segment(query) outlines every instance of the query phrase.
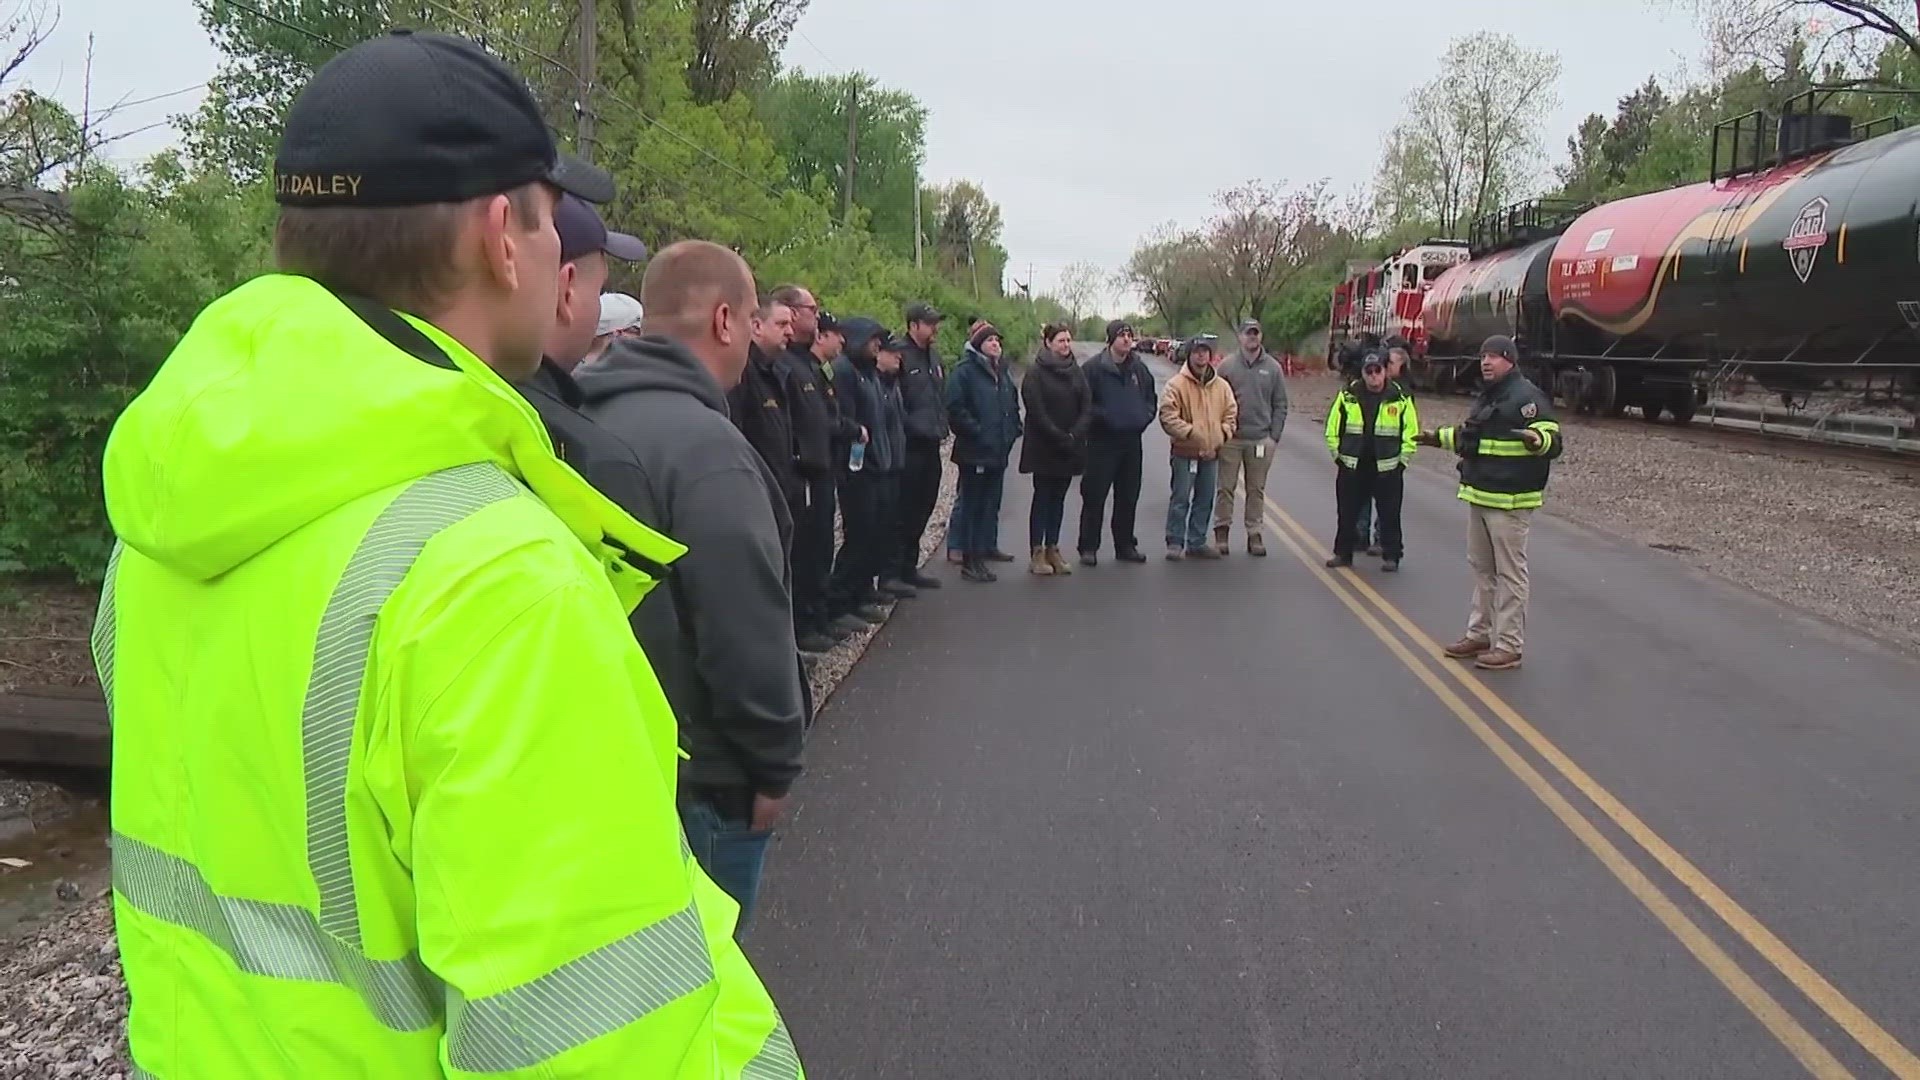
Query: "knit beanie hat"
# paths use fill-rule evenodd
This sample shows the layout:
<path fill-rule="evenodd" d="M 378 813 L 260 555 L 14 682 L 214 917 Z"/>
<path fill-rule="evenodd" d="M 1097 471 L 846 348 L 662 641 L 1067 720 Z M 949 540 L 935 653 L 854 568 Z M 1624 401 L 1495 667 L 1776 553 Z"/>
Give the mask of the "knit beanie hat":
<path fill-rule="evenodd" d="M 968 344 L 975 350 L 984 352 L 984 343 L 990 338 L 1003 338 L 1001 332 L 990 323 L 981 322 L 973 332 Z"/>
<path fill-rule="evenodd" d="M 1116 319 L 1109 322 L 1105 327 L 1106 343 L 1110 345 L 1123 333 L 1133 330 L 1131 326 L 1125 319 Z"/>

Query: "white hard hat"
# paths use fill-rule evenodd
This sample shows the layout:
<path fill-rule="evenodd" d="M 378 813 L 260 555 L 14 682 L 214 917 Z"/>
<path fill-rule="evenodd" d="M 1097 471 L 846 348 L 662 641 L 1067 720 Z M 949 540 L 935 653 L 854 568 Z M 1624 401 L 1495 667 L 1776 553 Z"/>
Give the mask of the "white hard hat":
<path fill-rule="evenodd" d="M 601 312 L 595 336 L 603 336 L 634 328 L 642 322 L 643 310 L 640 302 L 625 293 L 605 293 L 601 295 Z"/>

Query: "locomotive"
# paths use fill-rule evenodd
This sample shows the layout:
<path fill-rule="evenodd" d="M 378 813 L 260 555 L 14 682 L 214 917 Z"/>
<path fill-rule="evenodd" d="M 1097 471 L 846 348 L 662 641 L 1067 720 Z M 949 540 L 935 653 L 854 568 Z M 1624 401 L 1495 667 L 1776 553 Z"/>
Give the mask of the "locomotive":
<path fill-rule="evenodd" d="M 1684 422 L 1716 382 L 1740 375 L 1787 395 L 1883 375 L 1911 390 L 1920 383 L 1920 129 L 1901 129 L 1893 116 L 1865 124 L 1816 109 L 1816 96 L 1837 90 L 1819 86 L 1790 100 L 1777 118 L 1757 111 L 1716 124 L 1708 181 L 1593 206 L 1540 198 L 1504 208 L 1473 223 L 1466 246 L 1469 257 L 1413 291 L 1395 289 L 1393 303 L 1414 306 L 1403 332 L 1414 356 L 1409 373 L 1417 385 L 1444 390 L 1476 379 L 1479 345 L 1493 333 L 1515 338 L 1528 377 L 1578 411 L 1618 415 L 1631 406 L 1651 420 L 1665 412 Z M 1330 322 L 1330 364 L 1345 331 L 1372 326 L 1355 318 L 1371 275 L 1360 275 L 1336 288 Z"/>

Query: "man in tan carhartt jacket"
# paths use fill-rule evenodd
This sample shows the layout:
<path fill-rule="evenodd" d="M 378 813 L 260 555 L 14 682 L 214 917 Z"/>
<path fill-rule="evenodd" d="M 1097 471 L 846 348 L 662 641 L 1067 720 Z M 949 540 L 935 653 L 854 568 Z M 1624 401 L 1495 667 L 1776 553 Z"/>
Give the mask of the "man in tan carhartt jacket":
<path fill-rule="evenodd" d="M 1171 439 L 1171 496 L 1166 529 L 1167 559 L 1197 558 L 1216 559 L 1221 556 L 1206 540 L 1217 485 L 1220 447 L 1235 436 L 1238 403 L 1229 383 L 1215 371 L 1213 338 L 1204 336 L 1186 340 L 1175 353 L 1182 365 L 1163 390 L 1159 406 L 1159 422 Z"/>

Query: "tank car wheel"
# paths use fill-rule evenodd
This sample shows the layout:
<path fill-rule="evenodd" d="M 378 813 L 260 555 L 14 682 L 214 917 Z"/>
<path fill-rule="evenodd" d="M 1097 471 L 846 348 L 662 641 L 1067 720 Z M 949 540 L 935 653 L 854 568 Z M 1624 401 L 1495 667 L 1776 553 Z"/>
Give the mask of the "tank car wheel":
<path fill-rule="evenodd" d="M 1692 387 L 1684 387 L 1675 391 L 1668 403 L 1668 408 L 1676 422 L 1683 424 L 1689 423 L 1695 414 L 1697 406 L 1695 394 Z"/>
<path fill-rule="evenodd" d="M 1640 406 L 1643 419 L 1649 423 L 1657 423 L 1665 409 L 1664 405 L 1657 403 L 1642 403 Z"/>
<path fill-rule="evenodd" d="M 1599 364 L 1594 372 L 1587 399 L 1596 412 L 1612 417 L 1621 416 L 1624 406 L 1620 399 L 1618 373 L 1611 364 Z"/>

